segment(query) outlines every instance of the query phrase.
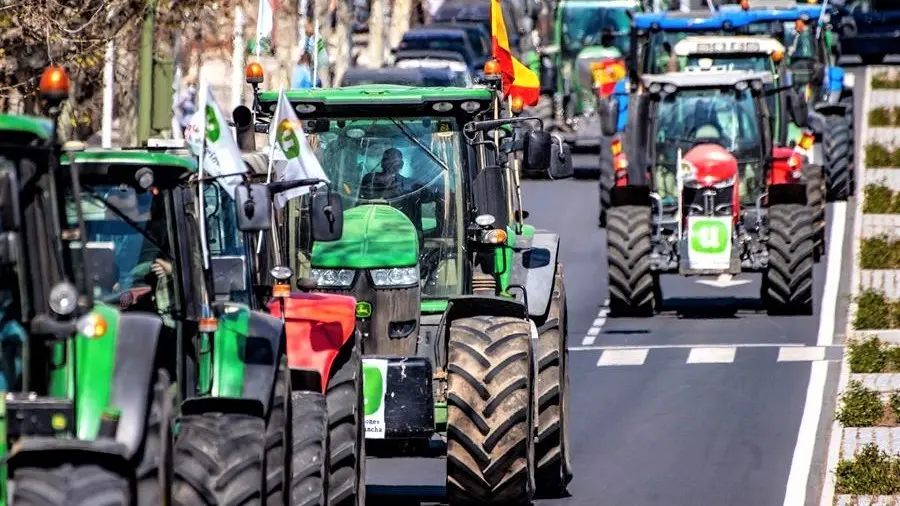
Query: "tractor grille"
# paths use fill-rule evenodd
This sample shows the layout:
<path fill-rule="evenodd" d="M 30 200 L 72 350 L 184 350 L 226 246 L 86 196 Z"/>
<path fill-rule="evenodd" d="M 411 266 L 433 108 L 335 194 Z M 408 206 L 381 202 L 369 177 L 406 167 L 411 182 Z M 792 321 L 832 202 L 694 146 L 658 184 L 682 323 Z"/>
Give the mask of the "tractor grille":
<path fill-rule="evenodd" d="M 683 214 L 686 216 L 731 216 L 733 211 L 733 184 L 727 184 L 716 187 L 705 187 L 695 188 L 687 187 L 683 188 L 684 204 Z"/>

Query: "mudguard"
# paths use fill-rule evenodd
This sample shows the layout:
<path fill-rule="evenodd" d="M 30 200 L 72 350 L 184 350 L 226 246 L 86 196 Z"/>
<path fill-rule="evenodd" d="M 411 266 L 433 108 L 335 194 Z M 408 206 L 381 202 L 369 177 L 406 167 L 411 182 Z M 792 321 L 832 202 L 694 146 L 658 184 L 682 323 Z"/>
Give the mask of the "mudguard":
<path fill-rule="evenodd" d="M 814 131 L 817 137 L 821 136 L 827 127 L 828 116 L 837 116 L 842 117 L 846 115 L 846 106 L 842 104 L 820 103 L 815 106 L 809 113 L 808 117 L 809 123 L 809 128 Z"/>
<path fill-rule="evenodd" d="M 650 190 L 649 186 L 641 185 L 627 185 L 623 186 L 615 186 L 610 189 L 610 203 L 611 207 L 629 206 L 651 206 Z"/>
<path fill-rule="evenodd" d="M 787 183 L 785 184 L 777 184 L 768 186 L 768 206 L 779 204 L 792 204 L 807 205 L 807 189 L 805 184 L 795 183 Z"/>
<path fill-rule="evenodd" d="M 513 265 L 512 279 L 511 284 L 518 284 L 524 286 L 527 294 L 526 299 L 529 317 L 539 321 L 546 317 L 550 304 L 554 280 L 558 266 L 559 235 L 546 231 L 536 231 L 529 241 L 517 241 L 515 248 L 515 261 Z M 513 294 L 520 298 L 519 290 L 512 290 Z"/>
<path fill-rule="evenodd" d="M 450 299 L 442 319 L 446 328 L 449 329 L 451 323 L 458 319 L 479 316 L 514 317 L 524 319 L 528 318 L 527 308 L 522 301 L 506 297 L 474 295 L 464 295 Z"/>
<path fill-rule="evenodd" d="M 22 439 L 13 447 L 6 462 L 9 476 L 13 477 L 16 470 L 28 467 L 36 467 L 40 468 L 57 467 L 64 464 L 83 465 L 97 465 L 128 478 L 131 484 L 136 482 L 135 467 L 130 464 L 125 445 L 108 439 L 102 439 L 94 441 L 88 441 L 76 439 L 64 439 L 40 437 Z"/>
<path fill-rule="evenodd" d="M 284 324 L 280 319 L 267 314 L 256 311 L 251 311 L 250 316 L 248 341 L 246 345 L 243 393 L 243 398 L 258 399 L 263 406 L 264 413 L 268 414 L 278 370 L 284 350 Z"/>
<path fill-rule="evenodd" d="M 339 352 L 345 344 L 351 341 L 356 326 L 356 300 L 352 297 L 342 295 L 322 293 L 292 293 L 289 298 L 284 299 L 284 314 L 288 367 L 292 370 L 300 370 L 318 373 L 321 381 L 321 392 L 325 392 L 333 363 Z M 282 318 L 281 303 L 277 300 L 273 300 L 267 305 L 271 315 L 277 318 Z"/>
<path fill-rule="evenodd" d="M 152 396 L 152 386 L 155 376 L 155 360 L 162 322 L 158 314 L 124 313 L 120 315 L 113 376 L 110 395 L 110 405 L 121 410 L 116 432 L 116 441 L 126 446 L 128 458 L 133 457 L 140 448 L 144 440 L 147 418 Z M 79 390 L 86 388 L 98 388 L 98 386 L 79 384 Z"/>

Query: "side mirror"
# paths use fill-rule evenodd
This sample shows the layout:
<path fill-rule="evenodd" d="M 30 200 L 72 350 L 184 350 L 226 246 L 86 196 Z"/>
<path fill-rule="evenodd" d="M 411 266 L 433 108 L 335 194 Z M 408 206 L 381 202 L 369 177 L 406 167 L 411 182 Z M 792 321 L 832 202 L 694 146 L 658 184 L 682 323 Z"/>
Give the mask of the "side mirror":
<path fill-rule="evenodd" d="M 598 109 L 600 114 L 601 130 L 603 135 L 607 137 L 613 136 L 617 133 L 619 113 L 619 106 L 618 99 L 611 97 L 600 101 Z"/>
<path fill-rule="evenodd" d="M 85 251 L 83 253 L 91 286 L 96 286 L 108 291 L 112 290 L 116 282 L 119 281 L 116 267 L 116 257 L 113 243 L 97 242 L 87 242 Z"/>
<path fill-rule="evenodd" d="M 251 184 L 236 186 L 235 200 L 239 230 L 243 232 L 257 232 L 270 230 L 272 227 L 270 210 L 272 205 L 272 198 L 269 188 L 264 184 Z"/>
<path fill-rule="evenodd" d="M 536 130 L 528 130 L 524 136 L 524 147 L 523 166 L 522 168 L 524 172 L 542 172 L 549 169 L 551 161 L 551 137 L 548 132 Z"/>
<path fill-rule="evenodd" d="M 218 256 L 210 258 L 210 264 L 213 275 L 214 287 L 214 294 L 218 296 L 229 296 L 235 292 L 245 292 L 247 289 L 246 260 L 243 256 Z"/>
<path fill-rule="evenodd" d="M 551 161 L 549 173 L 551 179 L 560 179 L 569 178 L 574 176 L 574 169 L 569 145 L 564 142 L 558 137 L 556 137 L 557 142 L 553 143 L 551 149 Z"/>
<path fill-rule="evenodd" d="M 796 89 L 791 88 L 788 97 L 788 105 L 792 121 L 801 128 L 807 128 L 809 123 L 808 117 L 809 113 L 808 104 L 804 97 L 800 96 Z"/>
<path fill-rule="evenodd" d="M 341 239 L 343 228 L 343 208 L 340 193 L 320 190 L 315 193 L 311 200 L 310 211 L 313 241 L 329 242 Z"/>

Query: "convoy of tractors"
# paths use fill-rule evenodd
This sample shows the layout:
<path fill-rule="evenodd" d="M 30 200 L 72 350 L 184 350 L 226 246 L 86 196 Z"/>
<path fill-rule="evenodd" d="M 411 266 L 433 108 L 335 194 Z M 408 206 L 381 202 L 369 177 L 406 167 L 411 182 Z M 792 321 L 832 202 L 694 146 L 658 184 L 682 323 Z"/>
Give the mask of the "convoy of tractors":
<path fill-rule="evenodd" d="M 260 91 L 260 67 L 247 68 L 255 101 L 234 111 L 232 126 L 246 171 L 235 185 L 203 171 L 195 154 L 179 146 L 102 149 L 58 141 L 57 123 L 70 86 L 64 69 L 50 66 L 39 80 L 44 117 L 0 115 L 0 370 L 8 393 L 0 399 L 1 505 L 365 505 L 366 457 L 436 457 L 446 461 L 445 502 L 452 504 L 530 504 L 534 497 L 560 497 L 571 480 L 566 294 L 558 234 L 527 224 L 521 189 L 523 177 L 558 179 L 574 175 L 570 150 L 589 147 L 599 159 L 600 226 L 606 228 L 611 316 L 644 317 L 663 310 L 660 275 L 709 276 L 762 273 L 761 302 L 770 314 L 812 314 L 814 265 L 825 255 L 825 203 L 854 196 L 853 79 L 836 64 L 841 51 L 831 5 L 759 0 L 692 11 L 658 11 L 655 2 L 559 0 L 542 73 L 551 73 L 552 119 L 532 117 L 503 98 L 503 79 L 496 59 L 485 64 L 483 80 L 468 88 L 425 88 L 374 84 L 328 89 Z M 328 178 L 275 179 L 288 162 L 256 139 L 274 127 L 280 136 L 303 136 Z M 287 106 L 298 121 L 281 124 Z"/>

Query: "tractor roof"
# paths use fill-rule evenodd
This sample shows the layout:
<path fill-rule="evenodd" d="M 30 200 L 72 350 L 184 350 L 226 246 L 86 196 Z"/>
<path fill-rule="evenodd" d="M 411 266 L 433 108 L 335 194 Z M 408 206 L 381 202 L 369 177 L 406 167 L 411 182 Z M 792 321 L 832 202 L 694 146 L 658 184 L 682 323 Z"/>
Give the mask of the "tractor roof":
<path fill-rule="evenodd" d="M 787 22 L 799 20 L 809 21 L 819 19 L 821 12 L 821 6 L 800 4 L 791 9 L 753 9 L 746 11 L 741 10 L 740 6 L 722 6 L 718 12 L 703 11 L 648 13 L 639 13 L 634 15 L 634 27 L 640 30 L 652 30 L 675 31 L 727 30 L 735 28 L 742 28 L 754 23 L 777 22 Z"/>
<path fill-rule="evenodd" d="M 639 7 L 639 0 L 563 0 L 559 3 L 561 7 L 567 6 L 590 7 L 599 8 L 638 9 Z"/>
<path fill-rule="evenodd" d="M 758 36 L 690 36 L 678 42 L 673 49 L 677 56 L 691 56 L 707 54 L 711 55 L 718 54 L 758 54 L 767 55 L 777 52 L 785 52 L 785 46 L 772 37 Z"/>
<path fill-rule="evenodd" d="M 436 88 L 373 84 L 338 88 L 317 88 L 306 90 L 290 90 L 285 92 L 299 117 L 317 117 L 329 112 L 348 115 L 371 116 L 385 116 L 388 111 L 397 115 L 401 115 L 414 111 L 418 114 L 441 115 L 449 115 L 462 114 L 461 105 L 466 102 L 478 102 L 479 106 L 476 112 L 487 110 L 493 98 L 493 92 L 485 87 L 463 88 L 450 87 Z M 261 93 L 259 100 L 262 111 L 269 114 L 274 114 L 278 98 L 278 92 Z M 439 112 L 434 109 L 435 104 L 449 101 L 453 106 L 445 112 Z"/>
<path fill-rule="evenodd" d="M 98 149 L 89 149 L 75 153 L 75 162 L 82 164 L 97 164 L 121 166 L 139 166 L 169 167 L 189 172 L 197 172 L 197 164 L 192 158 L 180 156 L 168 153 L 142 150 Z M 71 157 L 68 153 L 63 155 L 61 163 L 65 165 L 70 163 Z"/>
<path fill-rule="evenodd" d="M 0 114 L 0 131 L 7 132 L 13 131 L 31 134 L 42 139 L 48 139 L 52 134 L 52 122 L 47 119 L 38 117 L 18 115 Z"/>
<path fill-rule="evenodd" d="M 701 71 L 699 72 L 678 72 L 656 75 L 646 75 L 642 77 L 644 85 L 648 87 L 654 84 L 665 85 L 670 84 L 680 88 L 715 88 L 732 87 L 741 82 L 758 80 L 766 84 L 773 83 L 773 76 L 770 72 L 730 71 Z"/>

